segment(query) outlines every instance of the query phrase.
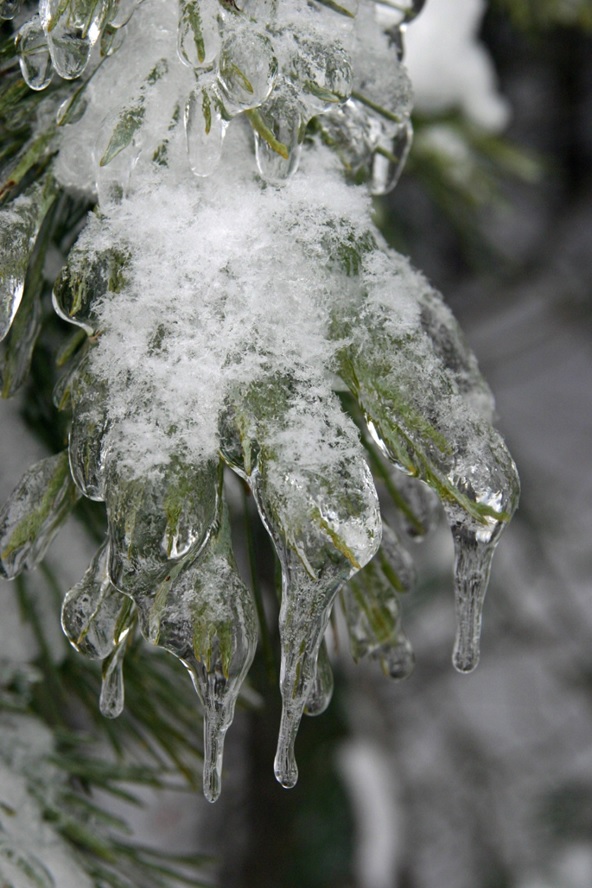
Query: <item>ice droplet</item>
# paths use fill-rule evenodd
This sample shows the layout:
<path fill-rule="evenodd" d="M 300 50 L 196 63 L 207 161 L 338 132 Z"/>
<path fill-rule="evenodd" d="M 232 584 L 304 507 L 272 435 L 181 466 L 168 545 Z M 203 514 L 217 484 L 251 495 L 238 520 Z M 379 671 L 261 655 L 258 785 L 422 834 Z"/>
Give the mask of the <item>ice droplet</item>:
<path fill-rule="evenodd" d="M 271 41 L 263 34 L 244 28 L 224 39 L 219 58 L 218 80 L 222 90 L 224 106 L 232 114 L 259 106 L 268 98 L 273 87 L 278 68 L 277 60 L 274 54 Z"/>
<path fill-rule="evenodd" d="M 190 168 L 197 177 L 207 177 L 216 169 L 221 159 L 223 142 L 228 124 L 222 117 L 219 100 L 215 90 L 210 86 L 205 86 L 191 92 L 185 107 L 184 120 L 187 152 Z"/>
<path fill-rule="evenodd" d="M 385 195 L 394 189 L 398 182 L 408 157 L 411 148 L 413 131 L 410 120 L 405 120 L 398 127 L 387 144 L 379 144 L 375 150 L 372 163 L 372 175 L 370 187 L 371 193 L 375 196 Z"/>
<path fill-rule="evenodd" d="M 295 90 L 288 84 L 284 84 L 281 90 L 275 91 L 270 98 L 260 109 L 261 117 L 274 138 L 287 149 L 287 157 L 282 156 L 279 150 L 258 132 L 255 133 L 256 160 L 260 175 L 267 181 L 273 183 L 281 183 L 294 174 L 298 166 L 305 131 L 302 105 L 297 98 Z"/>
<path fill-rule="evenodd" d="M 320 646 L 316 667 L 314 681 L 305 705 L 304 713 L 309 716 L 316 716 L 322 714 L 328 707 L 332 697 L 334 686 L 333 674 L 327 650 L 326 642 L 323 640 Z"/>
<path fill-rule="evenodd" d="M 15 43 L 22 75 L 29 88 L 38 91 L 45 89 L 50 83 L 52 76 L 51 60 L 47 38 L 40 21 L 39 16 L 35 15 L 21 27 L 17 33 Z"/>
<path fill-rule="evenodd" d="M 53 29 L 47 33 L 50 55 L 57 73 L 64 79 L 71 80 L 80 76 L 88 63 L 92 46 L 90 38 L 82 35 L 82 29 L 69 23 L 69 13 L 67 9 L 57 21 Z"/>
<path fill-rule="evenodd" d="M 415 655 L 413 649 L 409 640 L 399 628 L 399 630 L 397 642 L 379 658 L 382 668 L 387 675 L 394 680 L 402 680 L 410 676 L 415 666 Z"/>
<path fill-rule="evenodd" d="M 414 660 L 412 648 L 402 630 L 398 594 L 407 592 L 415 583 L 415 571 L 412 559 L 388 524 L 384 523 L 381 547 L 373 560 L 349 581 L 343 589 L 341 595 L 350 636 L 351 651 L 355 662 L 364 657 L 369 657 L 380 662 L 384 672 L 396 679 L 407 676 L 413 670 Z"/>
<path fill-rule="evenodd" d="M 5 20 L 12 20 L 20 10 L 21 0 L 0 0 L 0 19 Z"/>
<path fill-rule="evenodd" d="M 117 30 L 121 29 L 130 19 L 141 0 L 116 0 L 113 4 L 111 16 L 109 18 L 109 24 Z"/>
<path fill-rule="evenodd" d="M 91 659 L 105 659 L 112 651 L 119 640 L 118 631 L 122 618 L 129 610 L 131 602 L 114 588 L 108 577 L 108 558 L 107 543 L 104 543 L 97 552 L 82 579 L 67 592 L 62 605 L 61 618 L 63 631 L 75 649 Z"/>
<path fill-rule="evenodd" d="M 186 65 L 194 69 L 211 68 L 220 50 L 221 40 L 216 14 L 217 0 L 213 3 L 202 0 L 183 0 L 180 5 L 178 32 L 178 44 L 177 49 L 180 60 Z"/>
<path fill-rule="evenodd" d="M 123 711 L 125 699 L 123 673 L 123 664 L 127 643 L 127 632 L 109 656 L 103 661 L 102 680 L 99 703 L 100 712 L 105 717 L 113 719 L 118 717 Z"/>

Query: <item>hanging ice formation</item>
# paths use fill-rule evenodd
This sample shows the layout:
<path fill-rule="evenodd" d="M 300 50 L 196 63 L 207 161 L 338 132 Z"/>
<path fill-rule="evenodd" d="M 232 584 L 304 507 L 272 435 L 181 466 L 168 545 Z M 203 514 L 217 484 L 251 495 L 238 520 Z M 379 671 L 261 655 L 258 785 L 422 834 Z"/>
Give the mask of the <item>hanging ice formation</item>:
<path fill-rule="evenodd" d="M 382 525 L 377 494 L 367 458 L 386 479 L 412 535 L 423 534 L 437 493 L 449 519 L 456 547 L 457 669 L 469 672 L 478 661 L 481 611 L 493 550 L 518 501 L 515 465 L 492 423 L 492 397 L 448 308 L 407 261 L 387 248 L 371 223 L 369 194 L 387 191 L 397 180 L 410 145 L 410 89 L 402 62 L 402 31 L 423 4 L 345 0 L 154 0 L 41 0 L 38 14 L 17 28 L 12 60 L 8 52 L 0 102 L 4 118 L 25 120 L 5 155 L 0 216 L 0 327 L 7 344 L 2 386 L 8 395 L 24 380 L 40 322 L 38 270 L 64 189 L 98 200 L 54 285 L 53 300 L 58 315 L 81 328 L 69 369 L 57 387 L 56 404 L 72 412 L 68 451 L 33 465 L 0 515 L 0 571 L 9 578 L 38 561 L 79 495 L 105 502 L 109 532 L 83 579 L 64 597 L 63 630 L 80 653 L 103 661 L 102 712 L 113 718 L 123 707 L 122 662 L 136 625 L 147 640 L 170 651 L 186 665 L 203 706 L 205 722 L 204 792 L 211 801 L 219 795 L 224 737 L 256 646 L 258 611 L 234 564 L 222 483 L 224 465 L 244 479 L 275 548 L 282 570 L 280 625 L 282 715 L 275 769 L 280 784 L 291 787 L 298 779 L 293 746 L 303 712 L 317 714 L 327 706 L 333 684 L 322 636 L 338 596 L 350 627 L 353 656 L 376 658 L 393 678 L 405 677 L 413 666 L 412 649 L 401 628 L 396 596 L 413 582 L 410 560 L 393 529 Z"/>

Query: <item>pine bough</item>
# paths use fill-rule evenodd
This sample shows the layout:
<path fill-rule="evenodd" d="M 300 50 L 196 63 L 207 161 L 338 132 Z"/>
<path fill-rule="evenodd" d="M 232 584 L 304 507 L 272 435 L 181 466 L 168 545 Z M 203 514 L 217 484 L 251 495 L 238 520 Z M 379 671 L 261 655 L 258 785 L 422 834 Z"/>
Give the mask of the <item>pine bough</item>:
<path fill-rule="evenodd" d="M 394 187 L 410 147 L 411 90 L 401 61 L 403 31 L 423 3 L 315 0 L 142 0 L 40 0 L 39 13 L 22 24 L 3 48 L 0 99 L 4 141 L 0 220 L 0 334 L 5 340 L 2 391 L 11 395 L 25 379 L 40 326 L 43 263 L 65 192 L 84 195 L 95 203 L 53 286 L 56 313 L 78 327 L 54 401 L 71 415 L 68 449 L 31 467 L 0 514 L 0 571 L 8 579 L 35 565 L 80 496 L 104 502 L 109 530 L 84 577 L 64 597 L 63 630 L 81 654 L 103 661 L 102 711 L 113 718 L 123 707 L 122 662 L 135 629 L 185 663 L 205 711 L 204 793 L 212 802 L 219 795 L 224 738 L 258 641 L 257 603 L 235 568 L 222 477 L 225 466 L 242 478 L 275 547 L 282 573 L 280 617 L 282 714 L 275 768 L 278 781 L 288 788 L 298 780 L 293 748 L 302 713 L 319 714 L 329 702 L 332 680 L 323 637 L 337 597 L 347 618 L 354 658 L 370 656 L 395 678 L 409 674 L 414 657 L 400 624 L 397 595 L 410 585 L 413 571 L 395 530 L 383 523 L 372 472 L 385 480 L 412 533 L 422 533 L 436 493 L 446 512 L 456 547 L 456 669 L 470 672 L 478 661 L 481 612 L 493 551 L 518 502 L 518 482 L 514 464 L 492 422 L 494 402 L 456 323 L 439 296 L 405 259 L 390 250 L 372 224 L 370 196 Z M 13 0 L 3 0 L 4 17 L 15 14 Z"/>

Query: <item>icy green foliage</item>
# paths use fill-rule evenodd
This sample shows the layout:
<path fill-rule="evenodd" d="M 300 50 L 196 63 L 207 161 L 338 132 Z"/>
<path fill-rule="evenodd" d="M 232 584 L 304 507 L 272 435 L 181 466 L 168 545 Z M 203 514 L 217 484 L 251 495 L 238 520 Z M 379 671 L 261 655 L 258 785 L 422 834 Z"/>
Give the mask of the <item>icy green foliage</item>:
<path fill-rule="evenodd" d="M 80 653 L 103 662 L 102 713 L 113 718 L 124 709 L 123 660 L 136 624 L 147 641 L 174 654 L 190 672 L 204 711 L 204 792 L 212 802 L 220 791 L 223 742 L 257 644 L 257 605 L 234 564 L 222 478 L 231 469 L 249 490 L 276 551 L 282 574 L 280 616 L 282 716 L 274 771 L 286 788 L 297 782 L 294 742 L 303 713 L 319 714 L 329 702 L 333 680 L 322 639 L 340 589 L 355 658 L 373 656 L 393 678 L 409 674 L 414 658 L 401 627 L 397 595 L 412 585 L 412 566 L 396 534 L 383 526 L 371 467 L 386 478 L 394 502 L 414 536 L 422 533 L 434 507 L 423 485 L 436 492 L 448 517 L 456 545 L 457 669 L 468 672 L 477 665 L 482 604 L 495 544 L 517 505 L 518 483 L 514 464 L 492 422 L 493 398 L 451 314 L 422 276 L 387 246 L 373 226 L 368 190 L 343 178 L 366 178 L 373 193 L 394 186 L 411 141 L 409 87 L 392 31 L 414 17 L 421 3 L 387 13 L 390 39 L 367 1 L 360 8 L 250 1 L 241 12 L 209 0 L 198 5 L 145 0 L 126 25 L 112 20 L 122 12 L 103 5 L 42 3 L 41 22 L 54 68 L 68 80 L 87 70 L 83 93 L 68 87 L 57 136 L 52 92 L 36 123 L 58 154 L 51 165 L 38 170 L 41 179 L 1 211 L 24 230 L 16 249 L 2 240 L 0 272 L 7 283 L 1 304 L 7 327 L 15 314 L 38 231 L 47 215 L 30 195 L 71 187 L 99 197 L 53 286 L 53 306 L 63 319 L 83 329 L 55 395 L 55 404 L 71 414 L 68 450 L 31 468 L 2 512 L 0 546 L 4 574 L 12 576 L 40 558 L 67 509 L 79 495 L 105 503 L 107 533 L 86 574 L 65 596 L 62 614 L 63 630 Z M 254 132 L 256 169 L 247 138 Z"/>

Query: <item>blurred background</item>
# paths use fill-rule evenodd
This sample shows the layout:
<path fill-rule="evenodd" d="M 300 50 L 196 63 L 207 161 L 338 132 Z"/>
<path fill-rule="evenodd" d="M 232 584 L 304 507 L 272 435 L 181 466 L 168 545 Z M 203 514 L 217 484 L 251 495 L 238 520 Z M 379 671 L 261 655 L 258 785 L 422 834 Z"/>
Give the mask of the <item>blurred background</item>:
<path fill-rule="evenodd" d="M 592 883 L 592 560 L 590 544 L 592 476 L 592 9 L 591 0 L 430 0 L 407 34 L 407 60 L 416 91 L 415 142 L 406 169 L 394 193 L 377 204 L 377 219 L 388 240 L 414 263 L 445 296 L 470 341 L 496 397 L 500 424 L 523 479 L 520 509 L 499 547 L 486 603 L 480 667 L 468 677 L 455 674 L 450 661 L 454 629 L 451 543 L 443 520 L 413 553 L 419 564 L 418 588 L 402 602 L 405 627 L 416 653 L 416 670 L 406 682 L 392 683 L 372 664 L 353 665 L 338 629 L 331 640 L 337 685 L 333 702 L 322 718 L 305 720 L 297 743 L 300 783 L 288 793 L 275 784 L 272 770 L 280 697 L 260 672 L 256 695 L 241 709 L 227 741 L 225 785 L 221 800 L 212 808 L 196 792 L 169 787 L 172 777 L 154 788 L 133 788 L 146 804 L 142 808 L 97 791 L 94 796 L 133 825 L 138 840 L 174 851 L 197 851 L 213 856 L 203 880 L 227 888 L 588 888 Z M 44 618 L 53 646 L 49 652 L 22 620 L 23 602 L 2 586 L 2 659 L 27 663 L 67 658 L 55 616 Z M 2 406 L 3 496 L 8 494 L 19 472 L 42 454 L 41 444 L 28 435 L 18 406 Z M 80 577 L 90 556 L 80 530 L 71 525 L 51 558 L 63 588 Z M 178 705 L 192 725 L 190 688 Z M 66 867 L 59 886 L 81 885 Z"/>

